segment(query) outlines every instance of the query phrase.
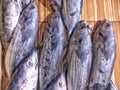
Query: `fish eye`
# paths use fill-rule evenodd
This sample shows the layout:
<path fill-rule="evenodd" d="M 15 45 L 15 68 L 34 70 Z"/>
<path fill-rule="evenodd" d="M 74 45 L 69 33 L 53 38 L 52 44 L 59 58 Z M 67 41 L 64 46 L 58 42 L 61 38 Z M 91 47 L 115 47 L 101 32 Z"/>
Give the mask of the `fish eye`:
<path fill-rule="evenodd" d="M 28 67 L 32 67 L 33 65 L 31 60 L 29 60 L 28 62 L 27 60 L 27 65 Z"/>
<path fill-rule="evenodd" d="M 110 24 L 108 22 L 106 25 L 106 28 L 110 28 Z"/>

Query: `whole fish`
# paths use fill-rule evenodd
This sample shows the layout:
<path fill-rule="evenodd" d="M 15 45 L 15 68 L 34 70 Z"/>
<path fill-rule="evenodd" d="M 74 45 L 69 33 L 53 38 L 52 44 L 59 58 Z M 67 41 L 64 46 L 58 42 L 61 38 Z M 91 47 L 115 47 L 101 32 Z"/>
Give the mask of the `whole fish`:
<path fill-rule="evenodd" d="M 13 37 L 10 43 L 6 54 L 5 61 L 6 72 L 7 72 L 9 78 L 10 78 L 15 69 L 18 65 L 30 52 L 35 44 L 35 41 L 38 29 L 38 12 L 37 7 L 35 2 L 36 1 L 32 2 L 25 8 L 20 17 L 17 25 L 15 29 Z"/>
<path fill-rule="evenodd" d="M 102 21 L 95 30 L 92 36 L 93 42 L 93 62 L 91 74 L 90 79 L 89 86 L 89 90 L 106 90 L 108 84 L 112 73 L 115 60 L 116 52 L 116 42 L 113 28 L 111 24 L 108 20 L 107 21 L 106 19 Z"/>
<path fill-rule="evenodd" d="M 42 48 L 40 57 L 39 62 L 39 83 L 40 81 L 39 86 L 39 90 L 44 90 L 50 82 L 54 79 L 56 70 L 60 61 L 62 55 L 64 40 L 64 27 L 63 23 L 61 19 L 61 16 L 59 11 L 54 12 L 53 14 L 48 22 L 47 27 L 44 34 L 43 42 L 43 46 Z"/>
<path fill-rule="evenodd" d="M 68 63 L 67 78 L 67 89 L 70 90 L 86 90 L 86 88 L 87 86 L 90 73 L 92 60 L 92 43 L 90 34 L 89 34 L 87 26 L 84 20 L 81 20 L 77 25 L 70 39 L 69 44 L 69 45 L 66 57 L 66 63 Z"/>
<path fill-rule="evenodd" d="M 69 35 L 70 36 L 72 32 L 79 20 L 80 16 L 80 15 L 82 12 L 83 0 L 63 0 L 62 3 L 63 3 L 62 6 L 62 11 L 61 9 L 62 14 L 62 18 L 65 25 L 67 29 L 68 37 L 69 39 Z"/>
<path fill-rule="evenodd" d="M 22 62 L 20 64 L 14 73 L 9 84 L 7 88 L 7 90 L 37 90 L 38 75 L 38 63 L 37 50 L 35 49 L 33 49 L 30 54 L 31 55 L 28 55 L 26 59 Z"/>
<path fill-rule="evenodd" d="M 48 88 L 44 90 L 67 90 L 66 86 L 67 88 L 66 84 L 65 73 L 63 72 L 59 75 L 58 75 L 54 81 L 50 83 L 51 84 L 47 87 Z"/>
<path fill-rule="evenodd" d="M 7 51 L 7 49 L 11 40 L 13 34 L 16 26 L 17 26 L 18 21 L 21 13 L 28 4 L 32 1 L 34 0 L 1 0 L 2 2 L 2 7 L 3 5 L 2 10 L 3 18 L 2 22 L 3 21 L 2 25 L 3 23 L 3 30 L 2 28 L 1 33 L 2 43 L 5 51 Z"/>
<path fill-rule="evenodd" d="M 111 81 L 110 81 L 108 85 L 106 90 L 118 90 L 115 84 Z"/>
<path fill-rule="evenodd" d="M 8 47 L 10 40 L 12 37 L 12 35 L 14 31 L 14 29 L 16 26 L 17 25 L 21 10 L 21 0 L 1 0 L 2 2 L 2 7 L 3 5 L 2 10 L 3 18 L 2 22 L 3 21 L 2 25 L 3 23 L 3 29 L 1 31 L 1 37 L 3 46 L 5 50 L 6 51 Z"/>

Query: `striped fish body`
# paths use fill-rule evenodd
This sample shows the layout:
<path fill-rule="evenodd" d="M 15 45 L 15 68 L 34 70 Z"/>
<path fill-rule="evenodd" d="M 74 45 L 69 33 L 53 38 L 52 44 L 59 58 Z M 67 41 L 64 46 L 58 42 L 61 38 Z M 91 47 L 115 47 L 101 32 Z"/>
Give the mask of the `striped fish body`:
<path fill-rule="evenodd" d="M 12 37 L 14 30 L 14 29 L 16 26 L 17 25 L 21 10 L 22 10 L 21 5 L 21 0 L 11 0 L 13 1 L 9 0 L 1 0 L 2 2 L 2 7 L 3 5 L 2 9 L 2 13 L 3 19 L 2 18 L 3 23 L 2 21 L 3 27 L 1 31 L 1 37 L 3 46 L 5 50 L 6 51 L 9 45 L 9 43 Z"/>
<path fill-rule="evenodd" d="M 70 90 L 86 90 L 86 88 L 87 86 L 90 73 L 91 66 L 92 60 L 92 43 L 90 35 L 88 31 L 87 25 L 86 25 L 85 21 L 80 21 L 77 25 L 70 39 L 68 50 L 66 58 L 67 63 L 68 63 L 67 80 L 67 89 Z"/>
<path fill-rule="evenodd" d="M 93 62 L 92 69 L 91 73 L 89 86 L 89 90 L 106 90 L 108 84 L 112 73 L 115 60 L 116 50 L 116 42 L 114 32 L 112 26 L 109 21 L 105 19 L 106 20 L 103 20 L 94 32 L 92 36 L 93 38 Z"/>
<path fill-rule="evenodd" d="M 60 15 L 59 11 L 56 11 L 51 17 L 47 25 L 47 27 L 44 34 L 43 45 L 41 52 L 40 58 L 39 61 L 39 87 L 40 90 L 44 90 L 47 86 L 53 79 L 55 77 L 55 73 L 61 58 L 63 49 L 64 39 L 64 27 L 63 23 L 61 19 L 61 15 Z"/>
<path fill-rule="evenodd" d="M 34 46 L 35 45 L 35 41 L 38 29 L 38 12 L 37 7 L 35 3 L 36 2 L 31 2 L 24 10 L 21 15 L 18 23 L 16 29 L 15 27 L 15 31 L 12 39 L 9 45 L 8 49 L 6 53 L 5 61 L 5 65 L 8 76 L 10 78 L 15 69 L 18 65 L 30 52 Z"/>
<path fill-rule="evenodd" d="M 3 27 L 0 34 L 1 36 L 3 47 L 5 52 L 6 52 L 8 48 L 12 38 L 14 32 L 19 20 L 20 15 L 22 12 L 28 5 L 29 4 L 34 1 L 32 0 L 1 0 L 2 6 L 2 16 L 3 18 L 1 22 L 2 22 Z"/>

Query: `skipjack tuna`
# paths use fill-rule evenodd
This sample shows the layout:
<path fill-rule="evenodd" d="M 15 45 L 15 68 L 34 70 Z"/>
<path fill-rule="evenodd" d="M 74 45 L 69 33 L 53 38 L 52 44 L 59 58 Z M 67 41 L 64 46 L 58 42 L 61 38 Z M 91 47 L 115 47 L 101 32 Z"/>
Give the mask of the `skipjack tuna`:
<path fill-rule="evenodd" d="M 118 90 L 115 84 L 111 81 L 110 81 L 108 85 L 106 90 Z"/>
<path fill-rule="evenodd" d="M 92 36 L 93 42 L 93 62 L 92 69 L 91 73 L 89 86 L 89 90 L 106 90 L 108 84 L 112 73 L 115 60 L 116 52 L 116 42 L 115 38 L 114 31 L 111 24 L 108 20 L 106 20 L 106 19 L 102 21 L 95 30 Z"/>
<path fill-rule="evenodd" d="M 37 33 L 38 29 L 38 12 L 37 7 L 35 3 L 36 2 L 31 2 L 24 10 L 21 15 L 17 25 L 15 29 L 13 37 L 8 48 L 5 59 L 5 65 L 8 76 L 10 79 L 10 77 L 15 69 L 22 60 L 29 54 L 33 47 L 34 46 Z"/>
<path fill-rule="evenodd" d="M 3 23 L 2 22 L 3 26 L 3 29 L 2 27 L 1 33 L 2 43 L 5 51 L 7 51 L 7 49 L 12 38 L 13 32 L 14 34 L 14 29 L 17 25 L 21 12 L 25 9 L 26 5 L 27 7 L 29 3 L 33 1 L 34 0 L 1 0 L 2 5 L 3 7 L 2 8 L 3 16 L 2 14 L 3 18 L 3 21 L 2 19 Z"/>
<path fill-rule="evenodd" d="M 38 63 L 37 50 L 35 49 L 34 48 L 24 61 L 20 63 L 20 64 L 13 75 L 9 84 L 7 88 L 7 90 L 37 90 L 38 75 Z"/>
<path fill-rule="evenodd" d="M 39 90 L 44 90 L 47 86 L 53 79 L 55 77 L 55 73 L 61 58 L 63 49 L 64 39 L 64 27 L 63 23 L 61 19 L 60 12 L 58 11 L 54 12 L 53 14 L 48 22 L 46 30 L 44 34 L 43 43 L 43 44 L 40 56 L 39 63 Z"/>
<path fill-rule="evenodd" d="M 48 88 L 44 90 L 67 90 L 66 86 L 67 88 L 66 84 L 65 73 L 63 72 L 59 75 L 58 75 L 54 81 L 50 83 L 51 84 L 47 87 Z"/>
<path fill-rule="evenodd" d="M 69 44 L 68 51 L 66 57 L 66 63 L 68 63 L 67 78 L 67 86 L 68 90 L 86 90 L 86 88 L 87 86 L 90 73 L 92 60 L 92 44 L 91 37 L 88 31 L 87 25 L 86 25 L 85 21 L 81 20 L 83 21 L 78 22 L 78 23 L 72 35 L 71 36 Z"/>
<path fill-rule="evenodd" d="M 3 8 L 2 6 L 3 16 L 3 21 L 2 19 L 3 23 L 2 22 L 3 25 L 3 29 L 1 31 L 2 44 L 3 44 L 5 50 L 7 50 L 10 40 L 12 37 L 12 36 L 14 29 L 16 26 L 17 25 L 21 10 L 21 0 L 11 0 L 13 1 L 7 0 L 1 0 L 2 2 L 2 4 Z"/>
<path fill-rule="evenodd" d="M 69 39 L 69 35 L 70 36 L 72 32 L 79 20 L 80 16 L 80 15 L 82 12 L 83 0 L 68 0 L 70 1 L 66 0 L 63 0 L 62 3 L 62 12 L 61 10 L 62 14 L 63 22 L 64 22 L 67 29 L 68 37 Z"/>

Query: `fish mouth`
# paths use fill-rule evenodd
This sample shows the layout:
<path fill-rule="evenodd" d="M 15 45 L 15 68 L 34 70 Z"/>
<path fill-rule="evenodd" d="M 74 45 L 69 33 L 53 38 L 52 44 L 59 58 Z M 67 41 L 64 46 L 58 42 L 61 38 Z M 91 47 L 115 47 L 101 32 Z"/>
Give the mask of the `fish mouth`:
<path fill-rule="evenodd" d="M 110 28 L 111 26 L 111 24 L 109 20 L 106 19 L 102 20 L 104 21 L 100 20 L 95 24 L 93 29 L 92 34 L 93 36 L 95 33 L 95 32 L 99 31 L 100 27 L 102 30 L 102 27 L 106 28 Z"/>

